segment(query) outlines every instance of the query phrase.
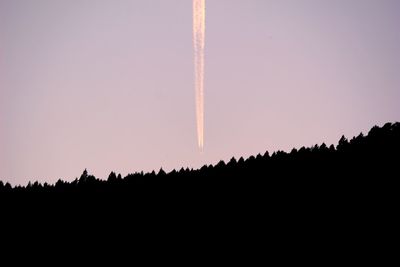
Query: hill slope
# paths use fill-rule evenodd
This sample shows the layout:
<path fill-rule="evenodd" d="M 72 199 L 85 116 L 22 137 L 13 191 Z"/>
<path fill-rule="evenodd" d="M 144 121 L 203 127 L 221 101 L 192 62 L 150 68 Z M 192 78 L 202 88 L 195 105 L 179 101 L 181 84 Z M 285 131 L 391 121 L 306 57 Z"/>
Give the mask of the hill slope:
<path fill-rule="evenodd" d="M 214 166 L 205 166 L 198 170 L 182 170 L 169 173 L 160 172 L 130 174 L 125 177 L 111 173 L 107 181 L 100 180 L 85 171 L 80 178 L 70 183 L 59 181 L 54 185 L 34 183 L 24 187 L 13 187 L 0 183 L 0 202 L 4 220 L 12 219 L 11 226 L 22 224 L 19 229 L 26 229 L 26 222 L 37 221 L 39 226 L 52 224 L 58 227 L 54 233 L 71 227 L 83 236 L 89 231 L 95 236 L 108 231 L 123 237 L 129 232 L 134 232 L 134 240 L 140 232 L 148 239 L 147 233 L 161 234 L 170 233 L 171 237 L 165 240 L 174 240 L 176 234 L 197 233 L 200 239 L 205 236 L 214 237 L 223 234 L 227 241 L 256 237 L 260 240 L 276 240 L 277 244 L 283 244 L 292 239 L 297 241 L 314 240 L 318 247 L 322 239 L 332 245 L 334 240 L 353 252 L 354 242 L 347 243 L 343 241 L 349 238 L 357 240 L 360 248 L 368 248 L 387 243 L 382 237 L 391 236 L 398 225 L 397 219 L 400 157 L 400 123 L 389 123 L 381 127 L 373 127 L 366 136 L 360 135 L 350 140 L 342 137 L 337 146 L 320 145 L 309 148 L 293 149 L 290 153 L 278 152 L 271 154 L 267 153 L 246 159 L 232 159 L 228 163 L 220 162 Z M 98 231 L 91 227 L 100 223 L 103 228 Z M 304 243 L 299 243 L 295 248 L 301 248 Z"/>
<path fill-rule="evenodd" d="M 294 149 L 289 153 L 278 151 L 271 155 L 267 152 L 263 155 L 252 156 L 247 159 L 241 158 L 237 160 L 233 158 L 227 163 L 222 161 L 214 166 L 204 166 L 198 170 L 183 169 L 166 174 L 162 169 L 157 173 L 140 173 L 130 174 L 123 178 L 113 172 L 106 182 L 88 174 L 86 170 L 80 177 L 72 182 L 66 182 L 59 180 L 55 185 L 41 184 L 37 182 L 12 188 L 9 184 L 0 183 L 0 192 L 28 193 L 33 192 L 66 193 L 91 193 L 102 192 L 115 193 L 144 194 L 157 192 L 157 194 L 186 193 L 190 194 L 195 193 L 218 191 L 228 193 L 232 190 L 266 191 L 277 186 L 285 186 L 288 191 L 298 187 L 307 190 L 311 188 L 324 187 L 333 190 L 337 187 L 350 190 L 354 187 L 371 186 L 371 182 L 378 184 L 384 180 L 388 181 L 397 180 L 399 176 L 400 156 L 400 123 L 388 123 L 381 127 L 374 126 L 366 136 L 362 134 L 349 140 L 343 136 L 336 147 L 332 145 L 328 147 L 324 144 L 308 148 Z"/>

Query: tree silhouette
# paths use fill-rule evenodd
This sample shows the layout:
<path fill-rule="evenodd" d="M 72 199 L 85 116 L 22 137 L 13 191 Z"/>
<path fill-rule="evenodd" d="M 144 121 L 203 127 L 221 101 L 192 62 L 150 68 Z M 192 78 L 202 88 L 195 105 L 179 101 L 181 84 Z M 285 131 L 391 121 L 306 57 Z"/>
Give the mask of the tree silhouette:
<path fill-rule="evenodd" d="M 295 186 L 292 191 L 288 186 L 285 192 L 290 191 L 295 195 L 313 190 L 323 190 L 327 195 L 331 192 L 345 188 L 357 188 L 361 185 L 377 185 L 381 182 L 389 183 L 397 180 L 399 176 L 400 148 L 400 123 L 387 123 L 382 127 L 374 126 L 367 135 L 360 134 L 349 141 L 345 136 L 341 137 L 336 147 L 332 145 L 328 146 L 324 143 L 309 147 L 293 148 L 289 153 L 282 151 L 274 151 L 271 156 L 267 150 L 263 155 L 259 154 L 245 159 L 241 157 L 237 160 L 233 157 L 226 163 L 221 160 L 215 165 L 205 165 L 197 170 L 183 168 L 166 173 L 162 168 L 157 172 L 145 173 L 141 172 L 129 174 L 125 176 L 111 172 L 107 180 L 101 180 L 92 175 L 85 169 L 79 178 L 69 182 L 60 179 L 53 185 L 46 183 L 30 182 L 25 186 L 12 186 L 8 183 L 0 182 L 0 193 L 13 192 L 23 193 L 34 192 L 69 192 L 87 195 L 97 192 L 107 192 L 117 195 L 127 194 L 137 197 L 157 196 L 157 198 L 185 194 L 189 198 L 196 196 L 202 197 L 205 192 L 210 193 L 212 189 L 221 194 L 229 194 L 233 192 L 250 198 L 263 195 L 272 188 L 278 188 L 281 184 Z"/>

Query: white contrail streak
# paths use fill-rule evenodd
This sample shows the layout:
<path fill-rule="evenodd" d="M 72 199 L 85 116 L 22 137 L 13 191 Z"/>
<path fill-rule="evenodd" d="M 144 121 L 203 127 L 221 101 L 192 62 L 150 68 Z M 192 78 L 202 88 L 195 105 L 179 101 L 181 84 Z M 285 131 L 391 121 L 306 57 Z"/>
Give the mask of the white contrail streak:
<path fill-rule="evenodd" d="M 195 60 L 195 84 L 196 106 L 197 135 L 198 139 L 198 145 L 201 150 L 203 150 L 204 144 L 204 59 L 205 37 L 205 0 L 193 0 L 193 37 Z"/>

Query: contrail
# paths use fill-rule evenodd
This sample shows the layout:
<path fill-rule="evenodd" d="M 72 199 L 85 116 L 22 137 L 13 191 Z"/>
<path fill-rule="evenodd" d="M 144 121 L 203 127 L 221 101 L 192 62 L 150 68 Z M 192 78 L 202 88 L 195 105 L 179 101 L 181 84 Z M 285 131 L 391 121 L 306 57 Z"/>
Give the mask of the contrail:
<path fill-rule="evenodd" d="M 195 84 L 196 106 L 197 135 L 198 139 L 198 145 L 201 151 L 203 150 L 204 144 L 204 59 L 205 37 L 205 0 L 193 0 L 193 37 L 195 60 L 194 58 L 195 68 Z"/>

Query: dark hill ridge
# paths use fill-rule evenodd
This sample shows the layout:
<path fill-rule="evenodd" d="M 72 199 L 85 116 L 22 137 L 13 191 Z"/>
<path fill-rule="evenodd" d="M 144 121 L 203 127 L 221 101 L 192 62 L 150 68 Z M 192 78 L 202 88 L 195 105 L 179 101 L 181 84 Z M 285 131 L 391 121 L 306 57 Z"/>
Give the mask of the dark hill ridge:
<path fill-rule="evenodd" d="M 36 183 L 30 183 L 26 186 L 13 187 L 0 181 L 0 193 L 10 192 L 21 193 L 41 192 L 58 193 L 93 193 L 100 192 L 133 194 L 140 195 L 147 193 L 167 196 L 171 194 L 207 194 L 215 191 L 226 193 L 239 192 L 246 194 L 256 191 L 266 192 L 283 185 L 289 190 L 301 189 L 306 191 L 315 188 L 324 188 L 329 190 L 358 188 L 374 185 L 378 186 L 384 183 L 397 182 L 399 178 L 400 154 L 400 123 L 387 123 L 382 127 L 374 126 L 365 137 L 362 133 L 348 141 L 343 135 L 336 147 L 323 144 L 307 148 L 294 149 L 289 153 L 281 151 L 275 152 L 271 155 L 267 152 L 263 155 L 252 156 L 246 159 L 241 158 L 237 160 L 233 158 L 227 163 L 221 161 L 214 166 L 204 166 L 198 170 L 183 169 L 166 173 L 162 169 L 157 173 L 140 173 L 130 174 L 123 178 L 113 172 L 109 175 L 108 180 L 101 180 L 91 175 L 85 170 L 80 177 L 71 182 L 67 182 L 60 180 L 54 185 Z"/>
<path fill-rule="evenodd" d="M 0 203 L 2 218 L 11 227 L 3 227 L 3 233 L 46 233 L 61 241 L 59 233 L 69 233 L 68 229 L 73 229 L 71 236 L 87 237 L 88 233 L 101 244 L 105 235 L 123 237 L 130 235 L 125 241 L 148 240 L 153 243 L 160 236 L 171 247 L 170 241 L 177 240 L 177 232 L 186 248 L 187 240 L 203 240 L 206 247 L 217 246 L 214 251 L 220 251 L 222 244 L 213 240 L 218 239 L 236 245 L 253 245 L 251 250 L 264 249 L 263 244 L 269 241 L 272 247 L 292 246 L 294 250 L 305 248 L 314 257 L 329 251 L 332 255 L 326 259 L 336 258 L 338 251 L 346 251 L 353 255 L 355 247 L 364 252 L 372 249 L 372 255 L 380 248 L 386 251 L 394 250 L 392 245 L 396 240 L 393 236 L 399 225 L 397 214 L 399 198 L 400 123 L 389 123 L 381 127 L 373 127 L 367 136 L 360 135 L 350 140 L 342 137 L 336 147 L 323 144 L 309 148 L 294 149 L 289 153 L 279 152 L 231 160 L 227 163 L 220 162 L 214 166 L 205 166 L 198 170 L 183 169 L 166 174 L 162 169 L 158 172 L 129 174 L 125 177 L 111 173 L 107 181 L 100 180 L 85 171 L 80 178 L 70 183 L 59 181 L 54 185 L 42 185 L 36 182 L 25 187 L 13 187 L 0 183 Z M 308 242 L 314 244 L 312 249 L 304 244 Z M 9 231 L 17 225 L 18 231 Z M 327 250 L 327 245 L 333 246 L 332 250 Z M 48 231 L 50 225 L 56 229 Z M 386 241 L 386 236 L 393 240 Z"/>

